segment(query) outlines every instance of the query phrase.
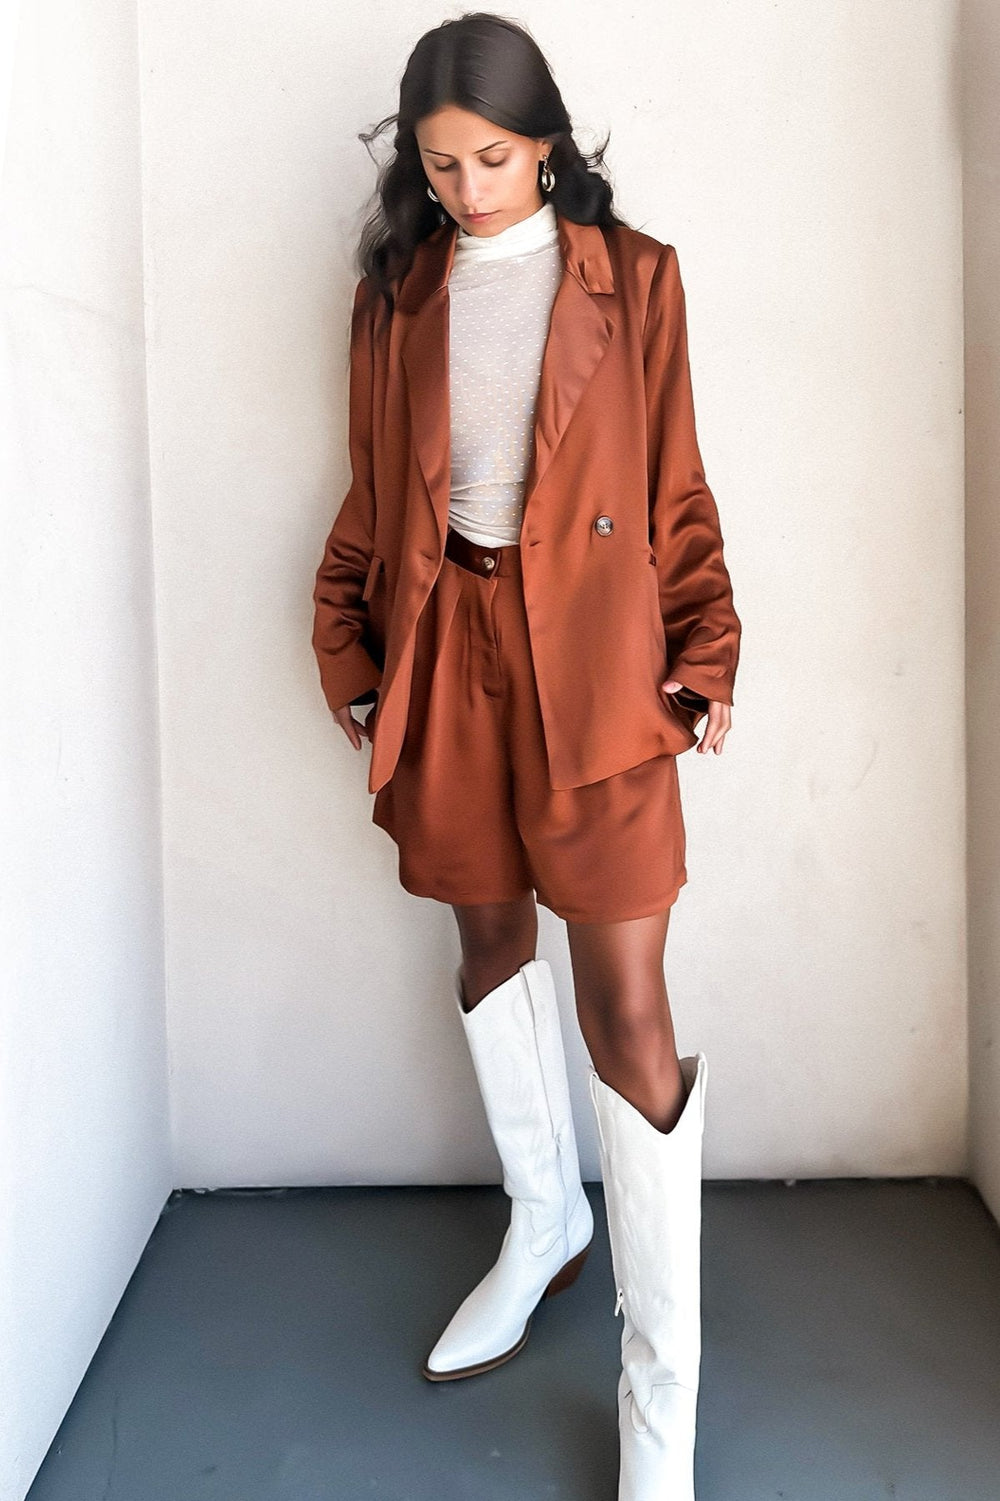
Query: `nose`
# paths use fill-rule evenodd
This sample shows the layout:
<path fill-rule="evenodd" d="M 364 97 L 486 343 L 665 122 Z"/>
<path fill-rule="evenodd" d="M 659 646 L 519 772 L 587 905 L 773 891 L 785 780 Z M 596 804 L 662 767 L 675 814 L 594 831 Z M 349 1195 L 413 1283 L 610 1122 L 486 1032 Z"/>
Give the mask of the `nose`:
<path fill-rule="evenodd" d="M 479 212 L 481 208 L 481 185 L 477 174 L 471 170 L 461 173 L 459 185 L 459 198 L 464 212 L 469 213 Z"/>

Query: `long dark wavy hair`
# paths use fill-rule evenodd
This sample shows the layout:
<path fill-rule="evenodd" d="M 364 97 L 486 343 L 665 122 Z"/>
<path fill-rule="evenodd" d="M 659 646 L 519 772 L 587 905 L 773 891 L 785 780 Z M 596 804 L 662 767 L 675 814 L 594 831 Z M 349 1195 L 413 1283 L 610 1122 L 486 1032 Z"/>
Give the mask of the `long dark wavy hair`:
<path fill-rule="evenodd" d="M 543 194 L 567 220 L 609 226 L 626 224 L 612 210 L 612 187 L 603 164 L 609 137 L 591 154 L 582 154 L 573 139 L 571 120 L 543 53 L 526 29 L 513 21 L 489 12 L 467 12 L 425 33 L 414 46 L 401 79 L 398 111 L 359 136 L 371 153 L 371 142 L 395 123 L 394 154 L 380 169 L 376 189 L 376 205 L 364 225 L 357 254 L 357 268 L 392 307 L 396 285 L 411 267 L 416 246 L 451 216 L 426 195 L 427 180 L 414 131 L 418 121 L 443 105 L 454 105 L 469 110 L 516 134 L 552 141 L 548 162 L 556 180 L 552 192 Z"/>

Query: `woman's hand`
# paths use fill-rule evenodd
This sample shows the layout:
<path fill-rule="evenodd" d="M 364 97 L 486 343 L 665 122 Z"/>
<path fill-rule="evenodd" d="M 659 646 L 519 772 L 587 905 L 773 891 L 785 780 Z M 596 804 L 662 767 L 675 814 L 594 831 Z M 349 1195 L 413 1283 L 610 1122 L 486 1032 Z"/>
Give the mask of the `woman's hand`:
<path fill-rule="evenodd" d="M 708 700 L 707 721 L 701 741 L 696 746 L 697 751 L 703 754 L 712 748 L 717 755 L 722 753 L 725 736 L 731 726 L 731 710 L 729 705 L 718 701 Z M 674 693 L 682 689 L 684 685 L 675 680 L 669 680 L 661 685 L 662 691 Z"/>
<path fill-rule="evenodd" d="M 351 705 L 348 705 L 334 711 L 334 719 L 347 736 L 355 750 L 360 750 L 362 737 L 372 740 L 373 720 L 377 705 L 373 705 L 368 712 L 363 722 L 354 718 Z"/>

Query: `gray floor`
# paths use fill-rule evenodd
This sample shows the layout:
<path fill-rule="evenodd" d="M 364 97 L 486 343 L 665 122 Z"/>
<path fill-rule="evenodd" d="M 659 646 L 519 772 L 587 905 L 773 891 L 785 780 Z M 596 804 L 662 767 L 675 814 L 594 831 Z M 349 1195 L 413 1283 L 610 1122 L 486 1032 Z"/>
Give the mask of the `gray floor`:
<path fill-rule="evenodd" d="M 503 1368 L 459 1383 L 428 1384 L 418 1367 L 458 1301 L 492 1262 L 509 1215 L 501 1188 L 283 1190 L 176 1194 L 168 1204 L 30 1493 L 30 1501 L 430 1501 L 615 1501 L 617 1473 L 616 1393 L 619 1333 L 600 1185 L 588 1185 L 598 1227 L 592 1253 L 575 1287 L 540 1306 L 525 1350 Z M 961 1181 L 714 1183 L 705 1185 L 703 1229 L 703 1357 L 697 1461 L 698 1501 L 997 1501 L 1000 1496 L 1000 1234 L 976 1193 Z"/>

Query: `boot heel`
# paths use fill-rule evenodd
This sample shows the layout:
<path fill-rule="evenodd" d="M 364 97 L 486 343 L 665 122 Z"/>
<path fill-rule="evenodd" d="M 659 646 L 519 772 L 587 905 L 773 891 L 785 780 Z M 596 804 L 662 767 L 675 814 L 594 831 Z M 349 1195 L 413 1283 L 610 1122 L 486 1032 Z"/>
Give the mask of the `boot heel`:
<path fill-rule="evenodd" d="M 543 1298 L 556 1294 L 572 1285 L 581 1271 L 590 1249 L 590 1243 L 560 1269 L 548 1285 L 544 1293 Z"/>

